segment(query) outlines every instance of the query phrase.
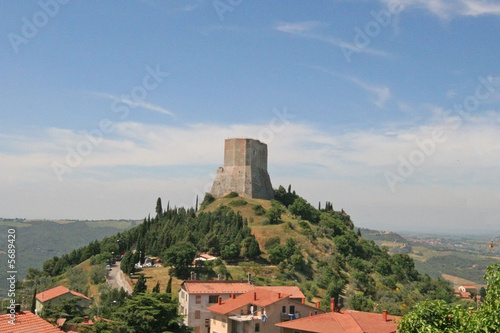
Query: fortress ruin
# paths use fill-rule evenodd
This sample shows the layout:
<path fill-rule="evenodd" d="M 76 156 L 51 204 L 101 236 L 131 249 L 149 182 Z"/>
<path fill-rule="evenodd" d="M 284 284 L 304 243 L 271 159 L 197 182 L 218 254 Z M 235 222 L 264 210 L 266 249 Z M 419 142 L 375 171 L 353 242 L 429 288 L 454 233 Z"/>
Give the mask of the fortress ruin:
<path fill-rule="evenodd" d="M 219 167 L 210 193 L 216 198 L 224 196 L 231 192 L 235 192 L 244 198 L 273 199 L 274 194 L 269 175 L 267 171 L 267 145 L 257 140 L 245 138 L 233 138 L 225 140 L 224 159 L 224 167 Z"/>

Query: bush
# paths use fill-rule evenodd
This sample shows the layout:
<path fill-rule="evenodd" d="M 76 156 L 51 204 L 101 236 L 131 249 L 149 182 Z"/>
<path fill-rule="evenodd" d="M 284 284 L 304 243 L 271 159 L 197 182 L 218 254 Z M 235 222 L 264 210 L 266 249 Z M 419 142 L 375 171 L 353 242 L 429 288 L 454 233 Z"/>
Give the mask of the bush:
<path fill-rule="evenodd" d="M 247 203 L 243 198 L 239 198 L 229 202 L 229 204 L 227 205 L 234 207 L 238 207 L 247 205 Z"/>
<path fill-rule="evenodd" d="M 258 216 L 262 216 L 265 215 L 266 212 L 262 205 L 258 204 L 253 204 L 252 207 L 254 214 Z"/>
<path fill-rule="evenodd" d="M 232 198 L 239 197 L 239 194 L 238 193 L 233 191 L 234 192 L 231 192 L 225 196 L 223 197 L 226 198 Z"/>
<path fill-rule="evenodd" d="M 275 246 L 280 244 L 280 238 L 279 236 L 275 236 L 266 240 L 265 244 L 264 246 L 267 251 Z"/>
<path fill-rule="evenodd" d="M 202 210 L 207 206 L 215 201 L 215 197 L 211 194 L 207 192 L 205 195 L 204 199 L 200 206 L 200 210 Z"/>

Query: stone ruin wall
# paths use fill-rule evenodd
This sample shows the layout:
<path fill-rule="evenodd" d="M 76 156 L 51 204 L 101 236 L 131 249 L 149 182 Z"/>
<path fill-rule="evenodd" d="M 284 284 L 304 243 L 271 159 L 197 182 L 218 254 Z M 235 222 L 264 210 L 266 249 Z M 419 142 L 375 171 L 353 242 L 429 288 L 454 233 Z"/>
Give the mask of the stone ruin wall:
<path fill-rule="evenodd" d="M 248 198 L 271 199 L 275 196 L 267 170 L 267 145 L 257 140 L 242 138 L 225 139 L 224 162 L 224 167 L 220 167 L 217 172 L 211 192 L 214 197 L 221 197 L 231 192 L 237 192 L 240 196 Z"/>

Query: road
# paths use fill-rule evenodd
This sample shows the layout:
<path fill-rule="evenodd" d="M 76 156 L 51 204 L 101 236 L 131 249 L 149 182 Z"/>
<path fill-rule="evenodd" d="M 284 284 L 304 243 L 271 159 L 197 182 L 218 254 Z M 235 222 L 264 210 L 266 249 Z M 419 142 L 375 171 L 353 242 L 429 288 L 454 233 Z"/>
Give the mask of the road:
<path fill-rule="evenodd" d="M 123 288 L 124 290 L 130 294 L 131 294 L 133 290 L 132 286 L 128 283 L 124 276 L 124 272 L 120 269 L 119 262 L 115 264 L 111 265 L 111 270 L 110 270 L 108 275 L 108 279 L 107 279 L 109 284 L 112 288 L 117 289 Z"/>

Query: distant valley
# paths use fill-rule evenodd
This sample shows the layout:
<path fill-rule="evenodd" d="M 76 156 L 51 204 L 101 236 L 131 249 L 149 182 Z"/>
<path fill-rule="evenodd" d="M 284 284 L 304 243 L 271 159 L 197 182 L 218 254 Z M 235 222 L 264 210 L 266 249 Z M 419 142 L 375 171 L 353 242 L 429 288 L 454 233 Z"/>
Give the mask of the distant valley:
<path fill-rule="evenodd" d="M 404 233 L 404 236 L 395 232 L 366 229 L 361 228 L 361 233 L 365 239 L 373 240 L 377 245 L 389 248 L 391 253 L 406 253 L 414 259 L 417 270 L 423 274 L 427 274 L 435 278 L 441 277 L 447 279 L 456 286 L 466 284 L 485 285 L 483 278 L 487 266 L 498 263 L 500 259 L 500 248 L 499 244 L 492 248 L 488 247 L 490 236 L 480 235 L 461 236 L 453 235 L 435 235 L 427 233 Z"/>

